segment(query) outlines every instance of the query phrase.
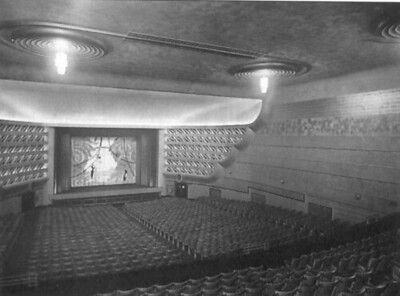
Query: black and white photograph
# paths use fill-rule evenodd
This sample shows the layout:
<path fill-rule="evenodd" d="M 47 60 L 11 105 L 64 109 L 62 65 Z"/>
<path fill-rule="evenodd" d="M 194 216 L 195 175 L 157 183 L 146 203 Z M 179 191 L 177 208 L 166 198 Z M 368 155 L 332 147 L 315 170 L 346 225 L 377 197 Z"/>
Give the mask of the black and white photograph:
<path fill-rule="evenodd" d="M 396 296 L 400 296 L 400 1 L 259 1 L 0 0 L 0 296 Z"/>

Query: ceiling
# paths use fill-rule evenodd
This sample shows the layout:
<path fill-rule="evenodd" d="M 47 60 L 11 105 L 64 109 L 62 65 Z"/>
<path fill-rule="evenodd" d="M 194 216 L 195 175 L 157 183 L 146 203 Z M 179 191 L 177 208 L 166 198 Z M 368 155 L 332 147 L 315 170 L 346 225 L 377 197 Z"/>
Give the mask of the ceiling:
<path fill-rule="evenodd" d="M 302 2 L 212 2 L 133 1 L 36 0 L 0 1 L 0 23 L 41 21 L 60 23 L 110 31 L 121 34 L 139 33 L 228 47 L 235 49 L 255 51 L 266 55 L 297 60 L 310 64 L 311 72 L 281 83 L 288 84 L 307 82 L 400 63 L 400 44 L 378 42 L 379 38 L 371 34 L 371 24 L 384 15 L 399 11 L 400 3 Z M 89 61 L 74 61 L 64 76 L 56 75 L 49 58 L 32 55 L 0 44 L 0 79 L 73 84 L 80 85 L 190 93 L 238 97 L 258 97 L 258 88 L 254 84 L 234 78 L 228 73 L 228 69 L 236 65 L 254 61 L 254 59 L 224 55 L 100 35 L 95 36 L 110 43 L 112 50 L 105 57 Z"/>

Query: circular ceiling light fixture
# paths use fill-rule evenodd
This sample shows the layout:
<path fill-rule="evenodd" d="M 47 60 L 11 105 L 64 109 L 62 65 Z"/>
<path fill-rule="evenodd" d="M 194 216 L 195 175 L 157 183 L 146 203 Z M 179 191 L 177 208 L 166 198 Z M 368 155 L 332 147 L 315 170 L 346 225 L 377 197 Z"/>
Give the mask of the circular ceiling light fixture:
<path fill-rule="evenodd" d="M 263 61 L 246 64 L 233 67 L 229 70 L 229 73 L 234 76 L 240 78 L 244 78 L 248 79 L 257 78 L 259 79 L 260 89 L 261 93 L 267 93 L 269 82 L 271 78 L 290 78 L 304 74 L 310 70 L 310 66 L 307 64 L 299 62 L 288 61 L 282 60 L 270 60 L 268 61 Z"/>
<path fill-rule="evenodd" d="M 68 66 L 69 59 L 93 59 L 102 57 L 110 51 L 110 47 L 103 41 L 82 32 L 60 28 L 54 25 L 48 24 L 18 24 L 20 25 L 9 26 L 1 29 L 1 40 L 8 45 L 14 48 L 33 54 L 41 56 L 50 57 L 55 60 L 53 61 L 59 75 L 64 75 Z"/>
<path fill-rule="evenodd" d="M 389 19 L 381 20 L 376 26 L 374 34 L 385 39 L 387 39 L 400 42 L 400 18 L 387 18 Z"/>

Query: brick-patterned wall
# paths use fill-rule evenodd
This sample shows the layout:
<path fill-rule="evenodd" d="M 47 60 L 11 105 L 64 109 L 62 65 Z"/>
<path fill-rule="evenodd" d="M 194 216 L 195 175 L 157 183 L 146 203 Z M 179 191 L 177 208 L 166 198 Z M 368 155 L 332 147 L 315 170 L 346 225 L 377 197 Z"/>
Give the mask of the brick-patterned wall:
<path fill-rule="evenodd" d="M 219 163 L 223 162 L 228 158 L 233 147 L 241 143 L 246 132 L 246 127 L 216 127 L 214 128 L 182 128 L 168 129 L 165 136 L 164 155 L 165 160 L 164 167 L 164 173 L 171 177 L 179 175 L 193 177 L 204 178 L 208 178 L 214 175 Z"/>
<path fill-rule="evenodd" d="M 48 148 L 47 143 L 48 136 L 46 127 L 23 124 L 19 124 L 0 122 L 0 186 L 6 188 L 13 185 L 46 178 L 47 176 L 47 152 Z"/>

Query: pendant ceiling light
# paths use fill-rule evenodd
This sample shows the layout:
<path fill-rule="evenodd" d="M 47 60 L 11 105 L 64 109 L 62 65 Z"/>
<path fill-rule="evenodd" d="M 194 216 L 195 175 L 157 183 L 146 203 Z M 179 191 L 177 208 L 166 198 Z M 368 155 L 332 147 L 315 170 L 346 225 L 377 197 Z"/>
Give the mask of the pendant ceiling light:
<path fill-rule="evenodd" d="M 289 61 L 281 60 L 269 60 L 265 61 L 255 62 L 243 65 L 236 66 L 230 69 L 229 73 L 239 78 L 250 79 L 258 79 L 260 88 L 260 92 L 264 94 L 267 93 L 268 88 L 271 78 L 290 78 L 301 75 L 309 71 L 310 66 L 304 63 L 298 62 Z"/>
<path fill-rule="evenodd" d="M 110 51 L 110 47 L 103 41 L 83 32 L 59 28 L 52 25 L 41 24 L 35 25 L 29 24 L 27 25 L 21 24 L 2 28 L 1 33 L 1 40 L 8 45 L 23 51 L 40 56 L 51 57 L 56 70 L 59 75 L 64 75 L 67 71 L 70 60 L 89 59 L 93 59 L 102 57 Z"/>
<path fill-rule="evenodd" d="M 382 20 L 378 23 L 377 24 L 373 33 L 378 36 L 389 41 L 400 42 L 400 18 L 398 17 L 390 17 L 392 18 L 387 18 Z"/>

